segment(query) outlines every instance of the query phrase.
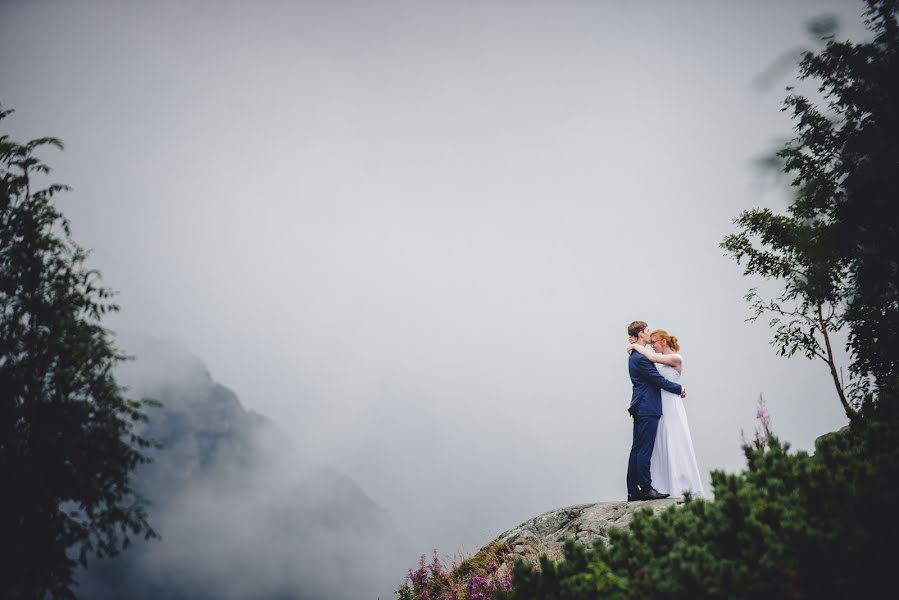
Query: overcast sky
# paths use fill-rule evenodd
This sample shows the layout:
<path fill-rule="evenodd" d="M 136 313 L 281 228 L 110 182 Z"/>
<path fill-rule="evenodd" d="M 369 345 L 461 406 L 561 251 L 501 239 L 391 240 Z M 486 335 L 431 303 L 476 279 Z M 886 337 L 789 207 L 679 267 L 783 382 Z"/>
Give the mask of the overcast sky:
<path fill-rule="evenodd" d="M 75 191 L 59 198 L 79 243 L 94 250 L 91 263 L 120 294 L 121 313 L 108 322 L 113 328 L 180 340 L 207 364 L 214 378 L 237 392 L 246 407 L 271 417 L 310 459 L 346 472 L 392 514 L 422 551 L 470 551 L 531 516 L 563 505 L 623 498 L 631 431 L 624 328 L 635 318 L 666 328 L 683 342 L 688 414 L 701 470 L 741 468 L 740 429 L 752 430 L 758 394 L 767 399 L 775 430 L 797 448 L 812 449 L 815 437 L 846 423 L 824 364 L 775 356 L 765 323 L 749 324 L 743 294 L 754 284 L 717 247 L 739 211 L 755 206 L 785 207 L 785 187 L 761 173 L 752 162 L 790 134 L 790 120 L 778 110 L 795 71 L 780 71 L 766 88 L 753 81 L 794 48 L 810 44 L 803 24 L 822 13 L 842 15 L 841 37 L 861 35 L 861 2 L 561 2 L 431 2 L 59 3 L 0 0 L 0 103 L 17 111 L 2 127 L 20 140 L 46 134 L 63 138 L 67 150 L 42 155 Z"/>

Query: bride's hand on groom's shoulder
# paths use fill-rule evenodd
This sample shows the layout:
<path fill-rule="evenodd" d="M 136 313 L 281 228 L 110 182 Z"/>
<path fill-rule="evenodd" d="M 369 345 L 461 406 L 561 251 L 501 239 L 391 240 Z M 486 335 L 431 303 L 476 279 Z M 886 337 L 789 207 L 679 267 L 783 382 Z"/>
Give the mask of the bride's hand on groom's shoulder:
<path fill-rule="evenodd" d="M 628 337 L 628 343 L 626 347 L 626 351 L 629 356 L 634 350 L 636 346 L 637 338 L 635 337 Z"/>

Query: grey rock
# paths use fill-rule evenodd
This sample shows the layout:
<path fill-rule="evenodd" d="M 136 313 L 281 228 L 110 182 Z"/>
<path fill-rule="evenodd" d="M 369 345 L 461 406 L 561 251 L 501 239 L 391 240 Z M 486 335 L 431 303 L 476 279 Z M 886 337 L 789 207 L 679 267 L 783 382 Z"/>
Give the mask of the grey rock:
<path fill-rule="evenodd" d="M 535 562 L 542 553 L 556 561 L 562 559 L 562 547 L 566 540 L 572 539 L 590 548 L 597 538 L 608 542 L 610 529 L 628 527 L 634 513 L 639 510 L 649 508 L 656 514 L 672 506 L 682 503 L 682 499 L 665 499 L 648 502 L 630 502 L 622 501 L 581 504 L 552 510 L 535 517 L 509 530 L 502 533 L 482 550 L 504 544 L 512 550 L 508 560 L 504 561 L 503 567 L 508 569 L 508 564 L 519 558 Z"/>
<path fill-rule="evenodd" d="M 850 429 L 850 425 L 845 425 L 838 430 L 831 432 L 826 433 L 816 438 L 814 444 L 816 452 L 819 450 L 820 445 L 823 441 L 838 437 L 849 435 Z"/>

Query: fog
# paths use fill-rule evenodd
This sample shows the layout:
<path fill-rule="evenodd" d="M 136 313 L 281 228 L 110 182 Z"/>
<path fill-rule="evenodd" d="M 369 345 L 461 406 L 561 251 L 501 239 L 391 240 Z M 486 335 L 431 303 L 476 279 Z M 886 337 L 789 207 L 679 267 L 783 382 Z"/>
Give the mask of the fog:
<path fill-rule="evenodd" d="M 176 341 L 131 334 L 122 336 L 120 344 L 137 358 L 120 365 L 115 374 L 131 398 L 155 398 L 161 405 L 146 408 L 150 421 L 140 426 L 140 434 L 162 446 L 144 451 L 151 462 L 139 466 L 131 485 L 146 501 L 149 522 L 159 537 L 146 542 L 140 539 L 118 558 L 93 561 L 77 574 L 79 596 L 96 600 L 115 600 L 125 595 L 132 600 L 254 598 L 354 599 L 392 596 L 415 552 L 409 540 L 399 534 L 394 519 L 345 476 L 307 461 L 271 421 L 244 409 L 233 392 L 212 379 L 201 361 Z"/>
<path fill-rule="evenodd" d="M 765 323 L 749 324 L 743 294 L 754 284 L 717 247 L 740 211 L 757 205 L 783 209 L 789 196 L 785 184 L 760 172 L 755 162 L 791 133 L 781 102 L 795 71 L 770 68 L 808 41 L 804 23 L 826 12 L 840 16 L 840 36 L 860 36 L 861 2 L 729 3 L 506 2 L 62 3 L 5 1 L 0 6 L 0 101 L 17 111 L 4 125 L 18 140 L 49 134 L 65 140 L 66 152 L 44 155 L 57 180 L 75 188 L 58 202 L 108 285 L 118 290 L 122 311 L 107 322 L 111 328 L 179 340 L 252 410 L 268 417 L 287 435 L 303 460 L 343 472 L 388 512 L 420 552 L 468 553 L 526 519 L 557 506 L 623 498 L 631 429 L 624 343 L 627 323 L 638 318 L 676 334 L 682 343 L 689 420 L 701 471 L 741 469 L 740 430 L 751 431 L 759 394 L 768 402 L 775 432 L 798 448 L 811 449 L 816 436 L 846 424 L 824 363 L 776 357 Z M 218 512 L 229 507 L 204 495 L 184 499 Z"/>

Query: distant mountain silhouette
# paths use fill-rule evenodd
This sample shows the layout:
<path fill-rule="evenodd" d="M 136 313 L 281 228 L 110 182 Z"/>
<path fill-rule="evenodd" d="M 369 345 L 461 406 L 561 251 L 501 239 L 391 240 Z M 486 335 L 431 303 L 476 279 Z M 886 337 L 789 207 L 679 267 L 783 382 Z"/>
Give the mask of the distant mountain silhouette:
<path fill-rule="evenodd" d="M 138 358 L 122 366 L 117 376 L 134 397 L 152 397 L 164 403 L 161 409 L 150 409 L 147 434 L 165 445 L 150 453 L 155 461 L 136 472 L 136 486 L 151 501 L 150 522 L 163 539 L 137 542 L 117 558 L 92 561 L 86 571 L 79 571 L 77 596 L 94 599 L 282 599 L 349 599 L 390 597 L 414 552 L 397 530 L 392 519 L 351 480 L 335 471 L 306 464 L 296 456 L 286 436 L 266 418 L 245 409 L 232 391 L 213 380 L 203 363 L 178 343 L 139 336 L 120 337 L 121 347 Z"/>

